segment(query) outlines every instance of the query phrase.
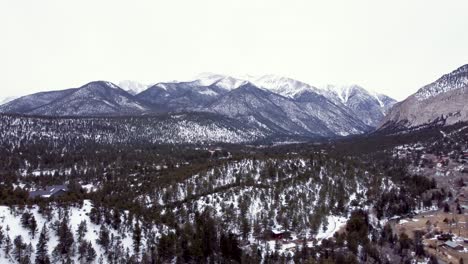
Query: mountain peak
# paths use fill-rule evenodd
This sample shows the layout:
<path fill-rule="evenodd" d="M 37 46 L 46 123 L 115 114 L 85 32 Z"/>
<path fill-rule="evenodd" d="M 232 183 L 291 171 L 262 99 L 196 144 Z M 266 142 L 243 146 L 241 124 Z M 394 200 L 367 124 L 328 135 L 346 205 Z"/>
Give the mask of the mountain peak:
<path fill-rule="evenodd" d="M 468 74 L 468 64 L 466 64 L 462 66 L 455 70 L 451 73 L 449 74 Z"/>
<path fill-rule="evenodd" d="M 98 88 L 109 88 L 119 90 L 123 90 L 122 88 L 113 83 L 108 81 L 99 80 L 97 81 L 92 81 L 78 88 L 79 89 L 84 89 L 89 88 L 93 89 Z"/>
<path fill-rule="evenodd" d="M 415 96 L 417 100 L 422 101 L 436 96 L 442 93 L 461 88 L 468 86 L 468 64 L 466 64 L 449 73 L 444 75 L 438 79 L 434 82 L 424 86 L 416 92 Z"/>
<path fill-rule="evenodd" d="M 134 95 L 138 94 L 142 92 L 151 86 L 151 85 L 141 83 L 136 81 L 128 80 L 123 80 L 118 83 L 119 88 L 120 87 L 131 94 Z"/>

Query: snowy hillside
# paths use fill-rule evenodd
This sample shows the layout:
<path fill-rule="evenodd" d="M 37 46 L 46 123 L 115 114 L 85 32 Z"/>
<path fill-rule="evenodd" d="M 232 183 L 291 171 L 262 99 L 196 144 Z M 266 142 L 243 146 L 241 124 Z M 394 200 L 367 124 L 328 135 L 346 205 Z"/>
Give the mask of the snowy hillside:
<path fill-rule="evenodd" d="M 128 213 L 122 213 L 117 226 L 115 221 L 111 224 L 105 224 L 103 220 L 93 219 L 91 212 L 93 208 L 91 201 L 85 199 L 81 205 L 72 206 L 68 209 L 52 206 L 47 210 L 42 209 L 38 206 L 34 206 L 27 208 L 0 206 L 0 229 L 5 239 L 10 241 L 12 248 L 8 253 L 4 250 L 0 250 L 0 263 L 19 263 L 15 261 L 16 256 L 15 249 L 14 240 L 21 236 L 23 242 L 31 249 L 26 248 L 21 255 L 21 259 L 28 258 L 33 262 L 38 256 L 39 245 L 38 243 L 44 226 L 47 230 L 47 238 L 45 247 L 47 255 L 52 263 L 57 263 L 69 257 L 73 262 L 78 263 L 82 260 L 88 259 L 88 262 L 96 263 L 102 261 L 102 263 L 110 263 L 106 256 L 109 251 L 114 252 L 117 256 L 121 258 L 128 253 L 131 255 L 135 255 L 133 244 L 133 228 L 138 220 L 128 220 Z M 58 250 L 65 244 L 60 232 L 65 219 L 65 228 L 69 229 L 71 242 L 70 248 L 65 250 L 76 253 L 62 254 Z M 103 227 L 110 242 L 103 243 L 99 240 L 102 238 Z M 82 253 L 81 249 L 81 245 L 90 243 Z M 27 222 L 23 221 L 26 215 L 32 215 Z M 156 228 L 150 231 L 159 234 Z M 80 231 L 80 224 L 86 228 Z"/>
<path fill-rule="evenodd" d="M 267 135 L 263 130 L 243 124 L 231 119 L 211 114 L 176 114 L 150 117 L 128 118 L 40 118 L 0 115 L 0 133 L 2 143 L 12 145 L 19 144 L 23 140 L 35 142 L 56 140 L 54 141 L 80 140 L 102 144 L 127 144 L 141 142 L 145 142 L 153 144 L 174 144 L 189 143 L 194 144 L 216 142 L 239 143 L 250 142 L 263 138 Z"/>

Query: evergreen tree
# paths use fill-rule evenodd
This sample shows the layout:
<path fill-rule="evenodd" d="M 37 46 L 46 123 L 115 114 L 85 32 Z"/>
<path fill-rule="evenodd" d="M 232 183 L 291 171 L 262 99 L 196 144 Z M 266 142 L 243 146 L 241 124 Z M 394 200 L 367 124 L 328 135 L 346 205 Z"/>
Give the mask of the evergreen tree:
<path fill-rule="evenodd" d="M 141 242 L 142 238 L 141 229 L 138 221 L 137 221 L 134 227 L 133 236 L 133 240 L 134 254 L 138 256 L 140 252 Z"/>
<path fill-rule="evenodd" d="M 0 248 L 3 244 L 5 236 L 3 232 L 3 228 L 4 227 L 0 226 Z"/>
<path fill-rule="evenodd" d="M 58 258 L 62 257 L 61 258 L 65 260 L 70 259 L 70 256 L 71 258 L 73 254 L 72 247 L 74 242 L 73 233 L 72 233 L 68 224 L 69 220 L 67 213 L 65 216 L 59 224 L 57 231 L 58 238 L 59 242 L 58 244 L 54 249 L 53 254 L 54 252 L 54 257 Z"/>
<path fill-rule="evenodd" d="M 31 243 L 29 243 L 26 247 L 22 261 L 19 263 L 24 264 L 31 264 L 31 256 L 33 252 L 33 247 Z"/>
<path fill-rule="evenodd" d="M 86 261 L 89 263 L 91 263 L 96 259 L 97 255 L 95 250 L 90 242 L 87 244 L 86 257 Z"/>
<path fill-rule="evenodd" d="M 29 221 L 29 227 L 30 233 L 33 239 L 34 239 L 37 232 L 37 223 L 35 218 L 34 215 L 31 215 L 31 217 Z"/>
<path fill-rule="evenodd" d="M 7 234 L 5 238 L 4 245 L 4 249 L 5 255 L 9 255 L 12 249 L 12 244 L 10 236 Z"/>
<path fill-rule="evenodd" d="M 21 235 L 20 235 L 16 237 L 15 238 L 13 242 L 14 246 L 13 255 L 15 259 L 16 260 L 21 263 L 22 262 L 24 258 L 24 254 L 27 246 L 23 241 L 23 239 Z"/>
<path fill-rule="evenodd" d="M 78 227 L 77 232 L 77 241 L 80 242 L 84 237 L 87 232 L 87 225 L 86 220 L 82 220 L 84 221 L 81 221 Z"/>
<path fill-rule="evenodd" d="M 49 237 L 48 236 L 48 230 L 45 224 L 44 224 L 40 233 L 38 242 L 36 248 L 36 256 L 35 263 L 38 264 L 50 264 L 50 261 L 48 253 L 48 245 L 47 245 Z"/>
<path fill-rule="evenodd" d="M 77 254 L 78 252 L 78 260 L 83 261 L 86 259 L 87 254 L 87 250 L 88 242 L 84 239 L 79 242 L 78 249 Z"/>
<path fill-rule="evenodd" d="M 23 213 L 21 217 L 21 223 L 24 228 L 29 229 L 29 222 L 32 215 L 32 214 L 26 211 L 26 212 Z"/>
<path fill-rule="evenodd" d="M 108 251 L 109 247 L 110 240 L 109 235 L 109 230 L 104 226 L 106 225 L 102 224 L 100 229 L 99 236 L 98 241 L 97 239 L 98 244 L 100 244 L 106 252 Z"/>
<path fill-rule="evenodd" d="M 242 237 L 244 240 L 247 239 L 249 234 L 251 230 L 251 226 L 250 223 L 246 217 L 242 217 L 241 226 L 242 233 Z"/>

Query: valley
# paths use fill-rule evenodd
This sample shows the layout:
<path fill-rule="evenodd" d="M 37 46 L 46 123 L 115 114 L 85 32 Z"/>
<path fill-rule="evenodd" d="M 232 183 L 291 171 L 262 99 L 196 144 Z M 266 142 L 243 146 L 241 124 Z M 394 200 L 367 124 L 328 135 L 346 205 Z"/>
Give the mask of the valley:
<path fill-rule="evenodd" d="M 270 76 L 246 80 L 220 75 L 209 75 L 193 81 L 139 85 L 128 81 L 121 84 L 126 90 L 110 82 L 96 81 L 78 88 L 34 94 L 16 99 L 0 106 L 0 188 L 0 261 L 9 263 L 77 263 L 439 263 L 466 261 L 467 236 L 468 126 L 463 115 L 450 115 L 418 124 L 406 119 L 392 120 L 403 104 L 356 86 L 318 88 L 289 78 Z M 420 91 L 463 82 L 465 72 L 463 67 Z M 464 93 L 464 87 L 439 91 L 436 97 L 455 92 Z"/>

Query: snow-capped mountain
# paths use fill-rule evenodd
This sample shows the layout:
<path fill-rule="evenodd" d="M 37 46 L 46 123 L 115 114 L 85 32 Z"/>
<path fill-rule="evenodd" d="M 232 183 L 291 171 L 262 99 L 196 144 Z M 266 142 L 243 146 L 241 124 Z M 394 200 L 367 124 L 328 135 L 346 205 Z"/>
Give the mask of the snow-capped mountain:
<path fill-rule="evenodd" d="M 121 88 L 112 83 L 103 81 L 96 81 L 87 84 L 79 88 L 34 94 L 16 99 L 0 107 L 0 112 L 9 113 L 16 113 L 36 115 L 60 116 L 107 115 L 117 115 L 138 114 L 150 110 L 141 102 L 140 102 Z"/>
<path fill-rule="evenodd" d="M 161 112 L 168 112 L 189 111 L 202 108 L 229 91 L 223 86 L 218 86 L 218 82 L 216 80 L 214 83 L 197 81 L 193 81 L 189 82 L 159 83 L 150 87 L 146 90 L 136 96 L 136 98 L 152 106 L 154 110 Z"/>
<path fill-rule="evenodd" d="M 265 128 L 276 133 L 287 135 L 314 136 L 321 136 L 325 137 L 330 136 L 356 134 L 363 133 L 371 129 L 358 120 L 354 120 L 352 116 L 348 116 L 344 119 L 339 116 L 341 123 L 334 123 L 338 120 L 332 120 L 330 117 L 336 113 L 343 114 L 330 102 L 322 96 L 315 98 L 296 102 L 295 100 L 280 95 L 268 90 L 261 89 L 250 83 L 248 83 L 224 95 L 205 108 L 206 111 L 213 111 L 233 118 L 240 119 L 250 124 Z M 318 103 L 321 99 L 322 103 Z"/>
<path fill-rule="evenodd" d="M 391 128 L 410 128 L 432 124 L 443 124 L 447 125 L 456 123 L 460 121 L 468 121 L 468 64 L 459 68 L 448 74 L 444 75 L 434 82 L 427 85 L 421 88 L 415 93 L 393 107 L 383 121 L 380 129 Z"/>
<path fill-rule="evenodd" d="M 229 90 L 235 89 L 248 82 L 251 83 L 257 87 L 265 89 L 288 98 L 296 99 L 301 96 L 304 100 L 303 94 L 305 93 L 321 95 L 334 103 L 336 107 L 343 108 L 345 112 L 355 116 L 363 122 L 366 126 L 376 127 L 385 115 L 387 111 L 396 101 L 388 96 L 369 91 L 357 85 L 339 86 L 329 85 L 325 87 L 318 88 L 303 82 L 290 78 L 273 75 L 266 75 L 258 77 L 252 76 L 245 76 L 240 79 L 217 74 L 203 74 L 198 81 L 206 85 L 218 83 L 227 83 L 232 85 L 223 87 Z M 329 109 L 323 109 L 323 113 L 328 112 Z M 310 107 L 314 102 L 308 101 Z M 345 134 L 353 134 L 349 133 L 342 132 Z M 232 81 L 233 79 L 238 81 Z"/>
<path fill-rule="evenodd" d="M 373 94 L 358 86 L 351 86 L 344 89 L 330 86 L 320 89 L 306 83 L 289 78 L 272 75 L 257 77 L 248 76 L 241 78 L 217 74 L 205 74 L 197 76 L 194 80 L 182 82 L 175 81 L 158 83 L 147 88 L 138 82 L 126 81 L 120 83 L 121 87 L 109 82 L 102 81 L 92 82 L 79 88 L 51 92 L 39 93 L 19 98 L 0 107 L 0 112 L 34 115 L 63 116 L 99 116 L 138 115 L 155 113 L 200 112 L 214 112 L 246 123 L 259 129 L 264 129 L 273 135 L 314 137 L 343 136 L 363 133 L 371 130 L 383 118 L 386 108 L 395 101 L 386 96 Z M 141 90 L 143 91 L 135 95 L 131 94 Z"/>
<path fill-rule="evenodd" d="M 305 83 L 290 78 L 274 75 L 254 76 L 244 75 L 246 76 L 235 77 L 218 74 L 208 73 L 204 73 L 199 75 L 193 80 L 203 86 L 207 86 L 215 84 L 227 90 L 231 90 L 236 89 L 249 82 L 259 88 L 266 89 L 286 97 L 291 97 L 300 92 L 306 90 L 317 90 L 317 88 Z"/>
<path fill-rule="evenodd" d="M 149 87 L 152 85 L 150 85 L 141 83 L 136 81 L 128 80 L 123 80 L 125 81 L 120 81 L 118 84 L 119 87 L 131 94 L 134 95 L 138 94 L 144 91 Z"/>
<path fill-rule="evenodd" d="M 324 95 L 337 104 L 342 104 L 349 108 L 353 113 L 356 116 L 367 125 L 374 127 L 376 127 L 383 118 L 390 107 L 397 102 L 396 100 L 384 95 L 369 91 L 357 85 L 352 85 L 340 86 L 328 85 L 323 89 L 325 90 Z"/>
<path fill-rule="evenodd" d="M 310 85 L 294 79 L 273 75 L 266 75 L 256 78 L 251 78 L 250 82 L 259 87 L 266 89 L 286 97 L 293 98 L 297 94 L 306 91 L 311 91 L 318 92 L 317 88 Z"/>
<path fill-rule="evenodd" d="M 215 85 L 220 88 L 227 90 L 232 90 L 237 88 L 244 84 L 248 81 L 247 79 L 237 78 L 225 75 L 210 73 L 202 73 L 195 77 L 193 81 L 197 83 L 200 86 L 208 86 Z"/>

